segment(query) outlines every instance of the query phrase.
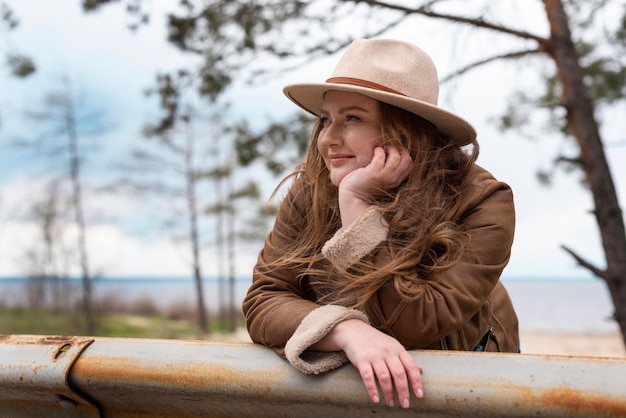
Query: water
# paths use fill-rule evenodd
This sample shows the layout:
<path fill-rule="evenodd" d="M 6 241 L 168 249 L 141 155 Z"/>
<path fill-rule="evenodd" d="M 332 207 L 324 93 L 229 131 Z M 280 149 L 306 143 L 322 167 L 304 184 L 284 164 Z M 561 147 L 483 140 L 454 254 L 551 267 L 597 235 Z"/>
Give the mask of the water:
<path fill-rule="evenodd" d="M 599 333 L 620 331 L 617 324 L 609 319 L 613 311 L 610 295 L 603 282 L 596 280 L 533 279 L 529 280 L 514 279 L 508 280 L 503 280 L 513 301 L 520 320 L 520 328 L 524 331 L 559 332 L 590 332 Z M 188 304 L 193 307 L 195 303 L 195 286 L 193 280 L 180 278 L 132 278 L 109 278 L 99 280 L 95 285 L 95 297 L 104 297 L 115 298 L 128 303 L 144 298 L 152 299 L 159 308 L 166 309 L 172 305 Z M 24 280 L 20 278 L 0 278 L 0 303 L 11 305 L 25 303 Z M 205 302 L 208 308 L 214 309 L 218 306 L 220 285 L 218 280 L 208 279 L 203 282 Z M 250 284 L 250 278 L 239 278 L 235 281 L 234 292 L 235 305 L 240 305 Z M 73 280 L 73 291 L 77 296 L 80 291 L 80 281 Z"/>
<path fill-rule="evenodd" d="M 161 310 L 173 305 L 187 304 L 194 306 L 196 299 L 196 284 L 192 278 L 172 278 L 105 278 L 94 281 L 93 288 L 93 294 L 96 299 L 104 298 L 108 299 L 115 298 L 126 303 L 131 303 L 150 298 Z M 24 278 L 18 277 L 0 278 L 0 304 L 7 306 L 25 305 L 27 298 L 25 290 L 26 282 Z M 203 293 L 205 304 L 209 309 L 217 309 L 220 300 L 228 300 L 230 291 L 229 284 L 225 281 L 210 278 L 203 280 Z M 252 280 L 248 278 L 237 278 L 234 282 L 234 300 L 236 304 L 240 305 Z M 71 278 L 69 290 L 74 297 L 79 298 L 82 284 L 79 279 Z"/>
<path fill-rule="evenodd" d="M 508 280 L 503 281 L 512 299 L 520 321 L 520 329 L 527 331 L 581 332 L 598 333 L 613 332 L 620 331 L 617 323 L 611 319 L 613 312 L 613 307 L 609 292 L 605 284 L 598 279 L 580 280 Z"/>

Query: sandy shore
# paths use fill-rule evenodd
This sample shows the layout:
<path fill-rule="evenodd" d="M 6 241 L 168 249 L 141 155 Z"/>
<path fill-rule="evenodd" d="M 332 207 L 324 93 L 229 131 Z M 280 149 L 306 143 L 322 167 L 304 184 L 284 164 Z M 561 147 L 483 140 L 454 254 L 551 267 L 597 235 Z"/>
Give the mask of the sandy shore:
<path fill-rule="evenodd" d="M 520 339 L 521 337 L 522 354 L 529 354 L 566 355 L 581 356 L 604 357 L 613 357 L 626 358 L 626 349 L 622 337 L 620 333 L 594 334 L 561 333 L 555 332 L 547 333 L 537 332 L 521 332 Z M 235 334 L 223 337 L 224 340 L 241 342 L 250 341 L 249 337 L 245 329 L 240 329 Z"/>
<path fill-rule="evenodd" d="M 582 334 L 553 332 L 551 333 L 529 332 L 521 332 L 520 336 L 522 353 L 531 354 L 567 355 L 582 356 L 605 357 L 617 357 L 626 358 L 626 350 L 621 333 Z"/>

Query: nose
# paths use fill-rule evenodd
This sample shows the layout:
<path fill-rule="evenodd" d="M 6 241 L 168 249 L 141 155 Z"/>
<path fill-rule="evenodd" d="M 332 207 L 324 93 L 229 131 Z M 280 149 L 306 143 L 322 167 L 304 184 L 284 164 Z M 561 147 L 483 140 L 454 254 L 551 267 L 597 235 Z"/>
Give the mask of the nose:
<path fill-rule="evenodd" d="M 341 124 L 335 122 L 327 124 L 320 132 L 318 139 L 318 145 L 322 147 L 328 147 L 328 148 L 339 145 L 343 140 L 343 133 L 341 129 Z"/>

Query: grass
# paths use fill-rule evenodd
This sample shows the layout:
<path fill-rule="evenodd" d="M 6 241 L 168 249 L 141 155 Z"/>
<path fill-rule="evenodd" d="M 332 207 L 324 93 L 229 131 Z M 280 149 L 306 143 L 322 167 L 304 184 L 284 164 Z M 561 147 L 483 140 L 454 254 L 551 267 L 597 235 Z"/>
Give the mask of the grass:
<path fill-rule="evenodd" d="M 159 313 L 142 314 L 124 313 L 108 313 L 99 315 L 96 320 L 94 336 L 134 338 L 196 339 L 200 338 L 199 329 L 195 321 L 190 319 L 172 318 Z M 20 307 L 0 308 L 0 334 L 64 335 L 85 335 L 84 318 L 78 314 Z M 211 326 L 212 334 L 221 332 L 217 321 L 212 321 Z"/>
<path fill-rule="evenodd" d="M 208 315 L 209 323 L 209 335 L 201 335 L 197 317 L 197 307 L 184 300 L 161 306 L 149 297 L 141 296 L 132 300 L 127 300 L 114 293 L 102 294 L 92 300 L 91 308 L 94 313 L 94 331 L 88 333 L 80 293 L 68 288 L 61 292 L 44 283 L 37 287 L 32 285 L 24 287 L 22 296 L 0 295 L 0 334 L 43 335 L 86 336 L 138 338 L 181 339 L 223 339 L 231 337 L 228 325 L 234 320 L 237 327 L 243 324 L 243 316 L 240 308 L 224 309 Z M 65 297 L 53 297 L 59 294 Z"/>

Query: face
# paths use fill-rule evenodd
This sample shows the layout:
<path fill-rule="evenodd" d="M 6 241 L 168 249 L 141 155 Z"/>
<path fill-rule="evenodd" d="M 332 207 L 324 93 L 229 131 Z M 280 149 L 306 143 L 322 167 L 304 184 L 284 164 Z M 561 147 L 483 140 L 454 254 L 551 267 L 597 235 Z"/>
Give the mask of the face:
<path fill-rule="evenodd" d="M 351 172 L 359 168 L 367 166 L 372 160 L 375 147 L 382 146 L 380 111 L 378 100 L 356 93 L 337 91 L 328 91 L 324 98 L 320 114 L 321 130 L 318 136 L 317 147 L 330 173 L 330 181 L 338 187 L 342 179 Z"/>

